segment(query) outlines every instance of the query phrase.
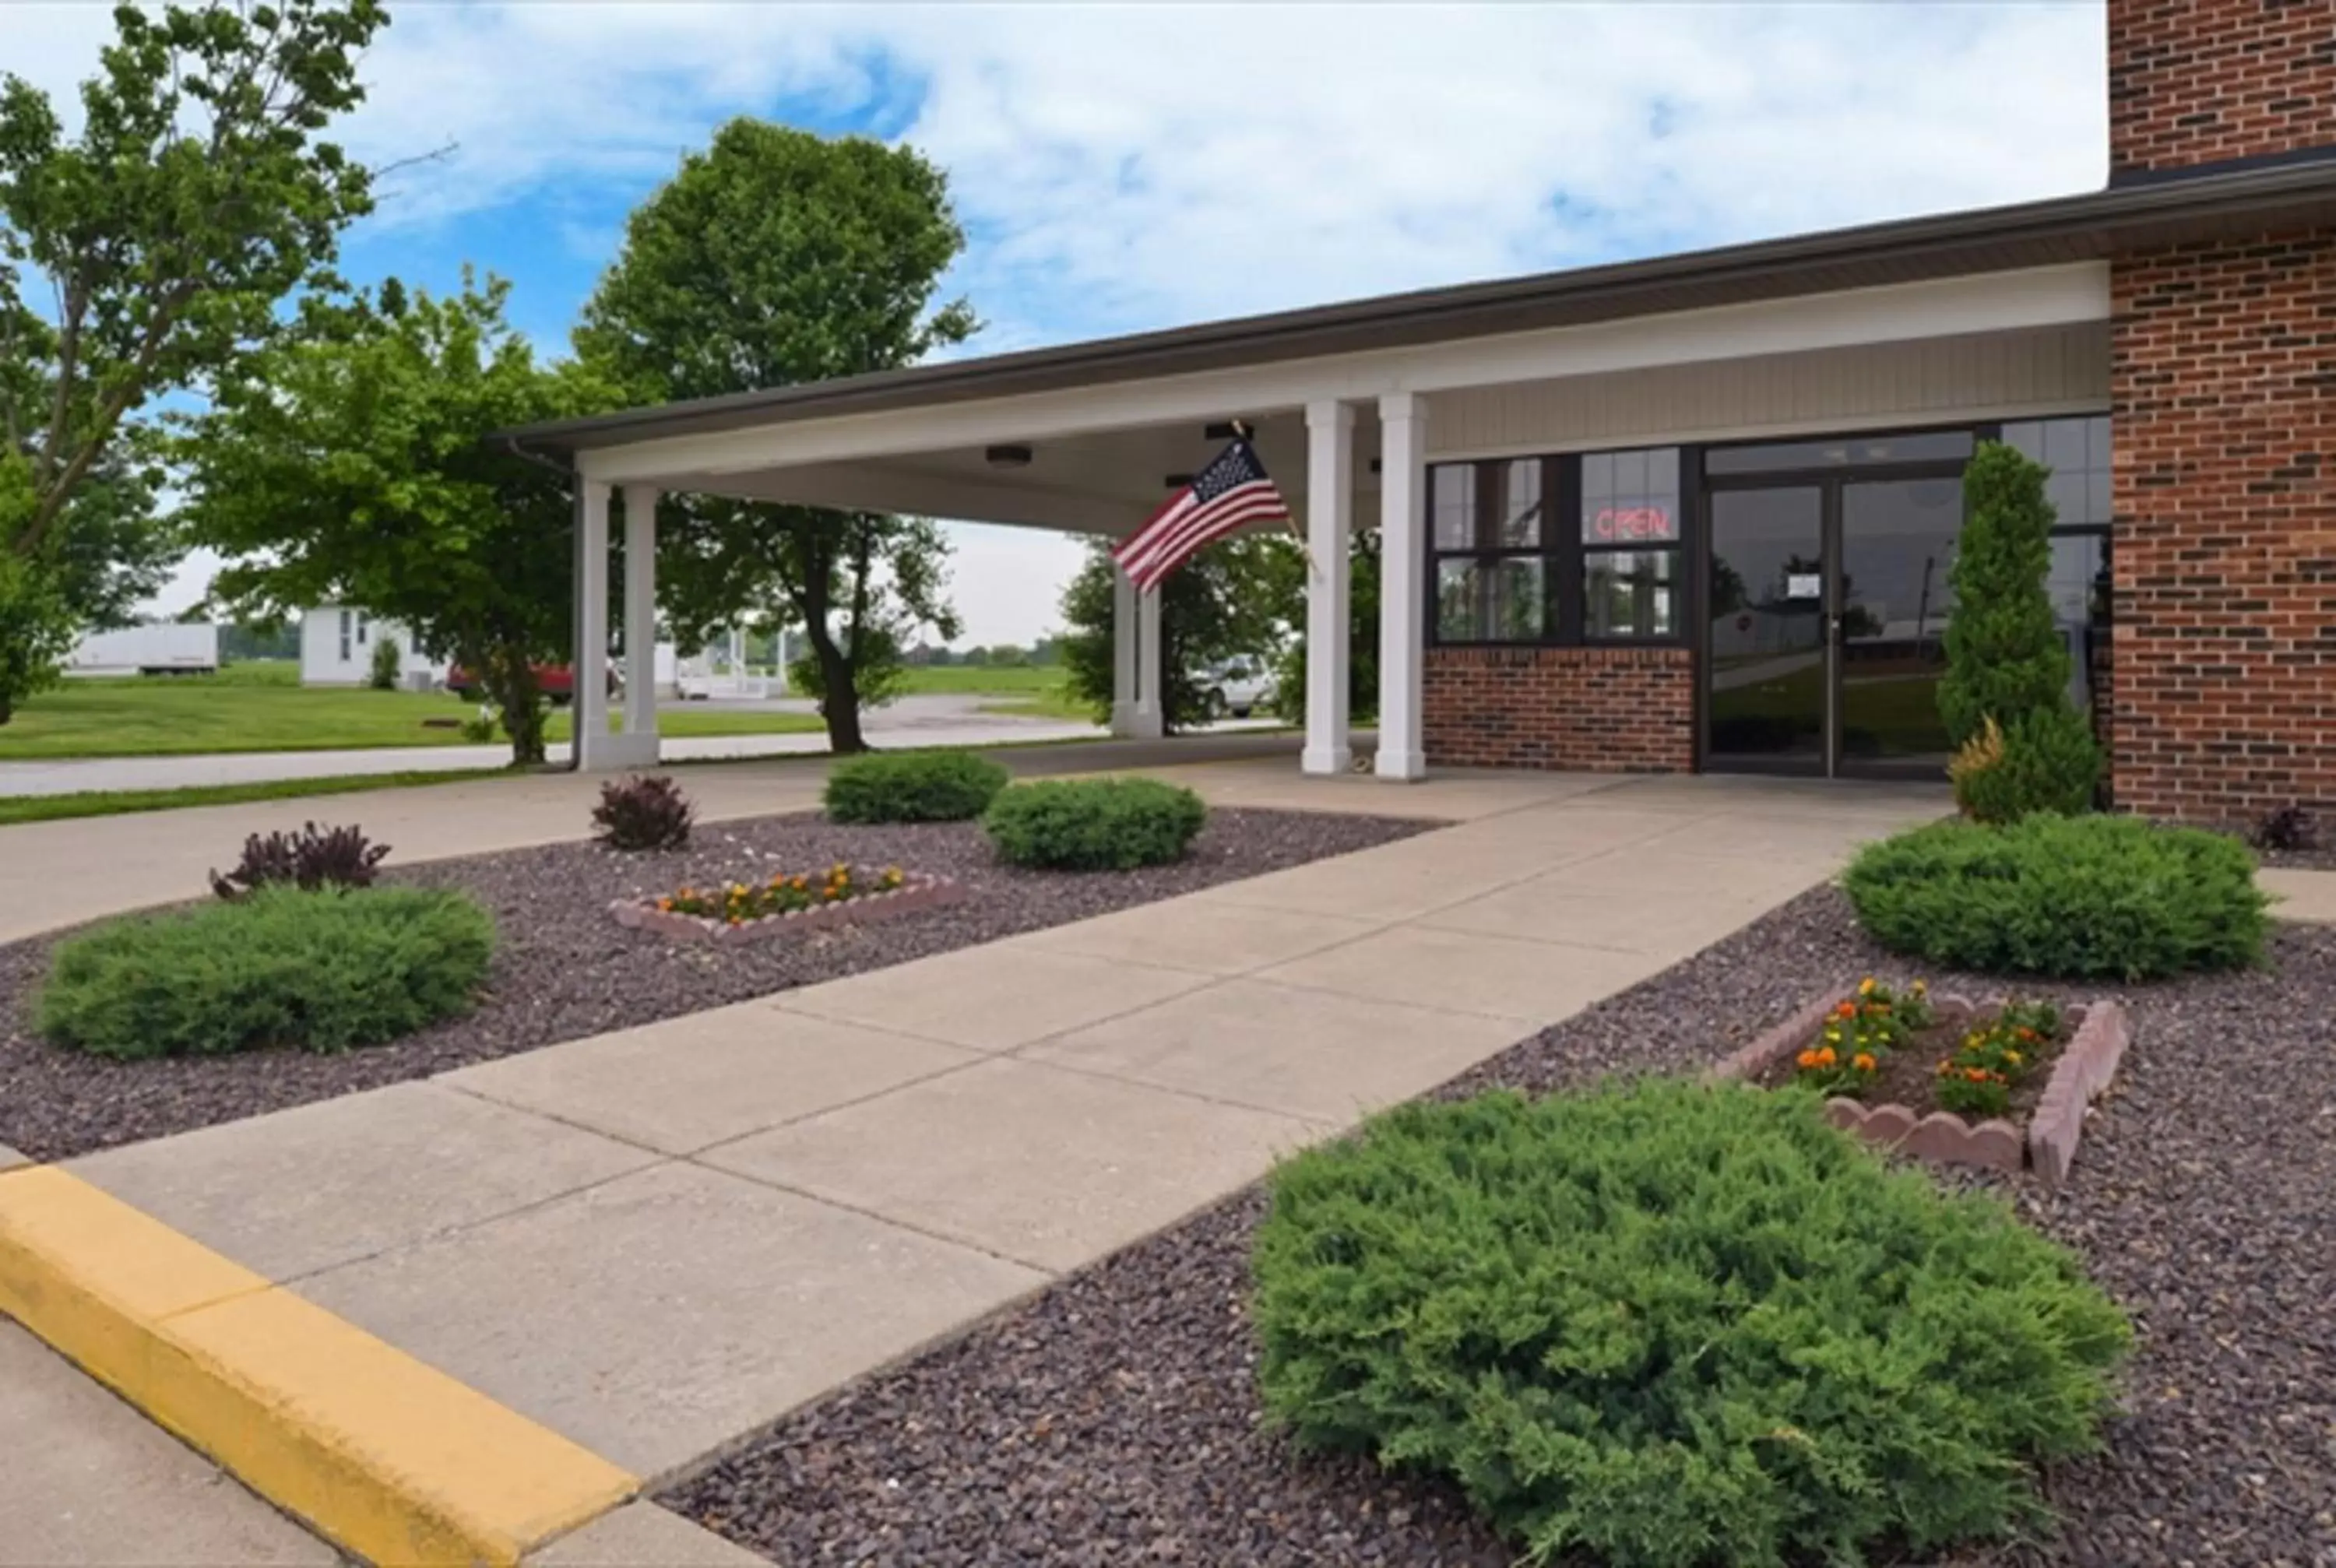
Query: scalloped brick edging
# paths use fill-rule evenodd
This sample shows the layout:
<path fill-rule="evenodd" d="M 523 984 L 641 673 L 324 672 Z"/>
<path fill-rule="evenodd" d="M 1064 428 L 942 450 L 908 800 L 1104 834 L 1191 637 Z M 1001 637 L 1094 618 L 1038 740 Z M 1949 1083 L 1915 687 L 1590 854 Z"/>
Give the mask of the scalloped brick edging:
<path fill-rule="evenodd" d="M 898 889 L 861 895 L 844 901 L 763 917 L 733 926 L 721 920 L 658 910 L 652 901 L 618 900 L 609 906 L 618 925 L 684 940 L 733 943 L 798 935 L 842 924 L 862 924 L 891 919 L 958 901 L 963 894 L 962 885 L 948 877 L 910 874 Z"/>
<path fill-rule="evenodd" d="M 1935 1163 L 1966 1164 L 2013 1173 L 2030 1168 L 2049 1185 L 2066 1181 L 2073 1164 L 2088 1105 L 2110 1082 L 2132 1036 L 2129 1016 L 2120 1003 L 2101 999 L 2074 1010 L 2075 1026 L 2025 1131 L 2007 1120 L 1990 1117 L 1973 1125 L 1952 1112 L 1937 1111 L 1922 1116 L 1902 1104 L 1870 1106 L 1841 1096 L 1827 1100 L 1825 1113 L 1833 1125 L 1854 1132 L 1864 1140 Z M 1751 1080 L 1796 1051 L 1848 992 L 1845 987 L 1828 990 L 1708 1070 L 1708 1078 Z M 1935 1003 L 1976 1010 L 1979 1005 L 1965 998 L 1941 994 Z"/>

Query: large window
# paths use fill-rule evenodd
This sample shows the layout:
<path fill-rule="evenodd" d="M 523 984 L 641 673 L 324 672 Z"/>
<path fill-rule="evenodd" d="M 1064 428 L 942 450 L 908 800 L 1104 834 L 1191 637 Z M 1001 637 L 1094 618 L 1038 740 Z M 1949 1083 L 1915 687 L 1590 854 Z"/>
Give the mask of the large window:
<path fill-rule="evenodd" d="M 1684 619 L 1679 611 L 1682 496 L 1678 448 L 1585 454 L 1581 460 L 1581 542 L 1582 552 L 1582 632 L 1586 640 L 1669 638 L 1677 635 Z"/>
<path fill-rule="evenodd" d="M 1534 643 L 1551 635 L 1548 491 L 1550 463 L 1531 459 L 1438 466 L 1431 470 L 1436 639 L 1445 643 Z"/>
<path fill-rule="evenodd" d="M 1562 644 L 1677 638 L 1685 626 L 1681 461 L 1676 447 L 1553 458 L 1506 459 L 1431 467 L 1429 494 L 1435 638 L 1444 644 Z"/>
<path fill-rule="evenodd" d="M 2111 487 L 2111 421 L 2107 415 L 2005 423 L 2000 434 L 2005 443 L 2051 469 L 2046 492 L 2056 512 L 2048 584 L 2057 620 L 2068 642 L 2074 671 L 2072 695 L 2080 702 L 2089 701 L 2091 672 L 2111 618 L 2110 526 L 2114 517 Z"/>

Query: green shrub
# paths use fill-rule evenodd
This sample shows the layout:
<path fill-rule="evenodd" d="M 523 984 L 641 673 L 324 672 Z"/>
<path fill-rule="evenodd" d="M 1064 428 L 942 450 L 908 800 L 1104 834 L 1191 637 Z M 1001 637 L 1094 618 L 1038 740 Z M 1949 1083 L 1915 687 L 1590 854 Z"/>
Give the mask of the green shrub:
<path fill-rule="evenodd" d="M 1151 779 L 1051 780 L 1013 786 L 998 795 L 983 822 L 999 857 L 1017 865 L 1066 870 L 1124 870 L 1182 859 L 1206 820 L 1206 806 L 1192 791 Z"/>
<path fill-rule="evenodd" d="M 1983 730 L 1981 741 L 2000 733 L 2000 752 L 1982 765 L 1953 771 L 1956 801 L 1966 813 L 1981 823 L 2010 823 L 2042 811 L 2074 816 L 2092 810 L 2100 771 L 2100 756 L 2088 716 L 2064 703 L 2035 708 L 1998 730 Z"/>
<path fill-rule="evenodd" d="M 1412 1104 L 1378 1117 L 1358 1137 L 1302 1153 L 1278 1170 L 1252 1262 L 1265 1407 L 1307 1448 L 1367 1452 L 1386 1464 L 1447 1478 L 1537 1562 L 1576 1549 L 1613 1568 L 1772 1568 L 1786 1563 L 1856 1563 L 1872 1544 L 1917 1550 L 2005 1532 L 2039 1512 L 2029 1482 L 2035 1462 L 2090 1450 L 2128 1334 L 2123 1317 L 2059 1246 L 2020 1226 L 1998 1200 L 1944 1194 L 1917 1170 L 1894 1170 L 1823 1123 L 1811 1096 L 1655 1079 L 1533 1102 L 1504 1091 L 1458 1104 Z"/>
<path fill-rule="evenodd" d="M 1007 771 L 997 762 L 966 750 L 939 750 L 920 752 L 871 753 L 837 762 L 830 772 L 822 799 L 828 816 L 841 823 L 960 821 L 979 817 L 1009 780 Z"/>
<path fill-rule="evenodd" d="M 1864 928 L 1885 947 L 1933 963 L 1990 973 L 2141 979 L 2261 962 L 2267 925 L 2266 900 L 2253 882 L 2253 856 L 2235 840 L 2197 830 L 2159 828 L 2130 817 L 2038 814 L 1999 827 L 1954 821 L 1932 824 L 1865 847 L 1848 866 L 1843 882 Z"/>
<path fill-rule="evenodd" d="M 403 655 L 399 645 L 394 638 L 384 637 L 375 643 L 370 659 L 368 685 L 371 689 L 387 691 L 396 690 L 403 670 Z"/>
<path fill-rule="evenodd" d="M 2001 443 L 1981 443 L 1964 472 L 1965 517 L 1950 575 L 1955 603 L 1943 640 L 1948 667 L 1938 687 L 1937 704 L 1952 744 L 1959 746 L 1979 733 L 1990 716 L 2009 733 L 2024 716 L 2040 708 L 2066 707 L 2072 665 L 2047 588 L 2055 512 L 2045 493 L 2049 470 Z"/>
<path fill-rule="evenodd" d="M 37 1007 L 38 1031 L 57 1043 L 121 1058 L 215 1054 L 277 1046 L 329 1051 L 393 1040 L 467 1008 L 487 975 L 495 936 L 488 912 L 460 892 L 409 888 L 308 891 L 270 884 L 237 901 L 120 920 L 59 945 Z"/>

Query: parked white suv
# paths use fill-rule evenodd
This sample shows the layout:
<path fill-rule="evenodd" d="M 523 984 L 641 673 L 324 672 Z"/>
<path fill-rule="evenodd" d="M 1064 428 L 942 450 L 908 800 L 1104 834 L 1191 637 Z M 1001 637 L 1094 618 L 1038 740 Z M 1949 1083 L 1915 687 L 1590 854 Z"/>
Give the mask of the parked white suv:
<path fill-rule="evenodd" d="M 1251 658 L 1235 658 L 1213 667 L 1202 677 L 1216 712 L 1245 719 L 1271 702 L 1276 684 L 1261 664 Z"/>

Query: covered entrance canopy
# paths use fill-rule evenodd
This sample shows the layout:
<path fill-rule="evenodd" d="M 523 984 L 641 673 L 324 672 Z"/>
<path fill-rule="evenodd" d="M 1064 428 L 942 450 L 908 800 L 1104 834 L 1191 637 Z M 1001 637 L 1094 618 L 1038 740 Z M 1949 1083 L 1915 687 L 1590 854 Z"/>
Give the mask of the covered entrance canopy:
<path fill-rule="evenodd" d="M 1423 702 L 1432 556 L 1430 464 L 2096 414 L 2108 406 L 2110 255 L 2336 218 L 2336 181 L 2326 165 L 2262 167 L 2039 202 L 806 385 L 513 430 L 498 439 L 572 460 L 579 474 L 579 667 L 605 662 L 609 498 L 623 495 L 628 628 L 654 620 L 654 502 L 670 491 L 904 512 L 1120 538 L 1222 444 L 1212 425 L 1241 419 L 1307 529 L 1311 554 L 1305 768 L 1333 773 L 1348 765 L 1347 533 L 1377 525 L 1384 549 L 1377 774 L 1417 779 L 1428 765 Z M 654 681 L 635 671 L 623 735 L 610 735 L 598 698 L 579 704 L 579 759 L 583 767 L 637 766 L 656 760 Z M 1122 589 L 1120 724 L 1138 733 L 1157 721 L 1157 606 Z M 1682 591 L 1700 609 L 1709 549 L 1701 517 L 1678 536 L 1692 564 Z M 1679 618 L 1682 653 L 1708 658 L 1698 617 Z M 653 638 L 628 636 L 629 657 L 645 659 Z"/>

